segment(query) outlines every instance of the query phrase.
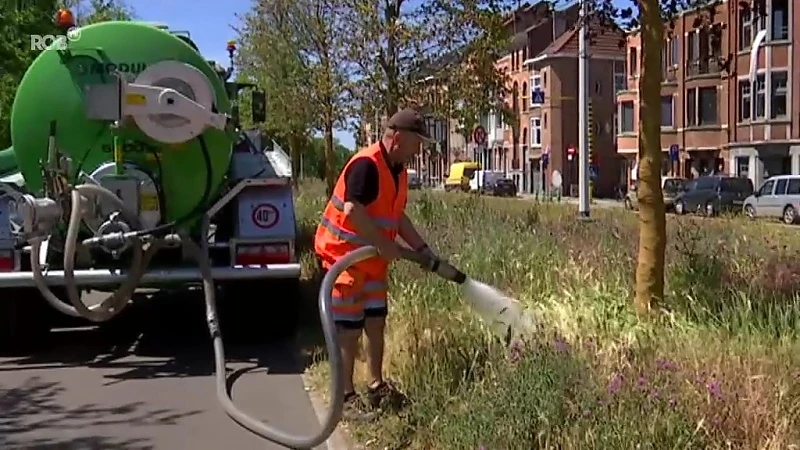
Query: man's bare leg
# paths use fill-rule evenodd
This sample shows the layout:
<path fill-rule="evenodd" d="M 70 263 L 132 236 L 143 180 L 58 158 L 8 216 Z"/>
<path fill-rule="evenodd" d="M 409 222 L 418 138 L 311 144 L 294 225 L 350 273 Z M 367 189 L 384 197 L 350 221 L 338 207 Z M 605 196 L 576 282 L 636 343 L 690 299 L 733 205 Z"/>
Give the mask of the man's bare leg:
<path fill-rule="evenodd" d="M 385 325 L 385 317 L 367 317 L 365 321 L 365 333 L 367 338 L 368 350 L 368 367 L 370 379 L 369 384 L 370 389 L 380 386 L 383 381 L 383 375 L 382 371 L 385 343 L 384 339 Z"/>
<path fill-rule="evenodd" d="M 355 361 L 358 351 L 359 339 L 362 333 L 360 328 L 355 329 L 345 327 L 338 325 L 339 343 L 342 359 L 345 379 L 344 382 L 344 392 L 347 394 L 355 392 L 354 381 L 353 383 Z"/>

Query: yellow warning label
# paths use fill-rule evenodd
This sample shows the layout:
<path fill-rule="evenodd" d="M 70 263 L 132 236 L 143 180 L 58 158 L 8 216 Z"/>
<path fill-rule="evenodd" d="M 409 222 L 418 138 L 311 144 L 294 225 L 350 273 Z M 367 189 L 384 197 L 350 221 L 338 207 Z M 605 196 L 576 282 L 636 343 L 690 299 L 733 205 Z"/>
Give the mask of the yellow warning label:
<path fill-rule="evenodd" d="M 154 194 L 140 194 L 140 208 L 142 211 L 146 211 L 150 212 L 159 210 L 159 205 L 158 196 Z"/>
<path fill-rule="evenodd" d="M 126 97 L 126 104 L 131 105 L 135 105 L 142 106 L 147 104 L 147 101 L 145 96 L 140 94 L 127 94 Z"/>

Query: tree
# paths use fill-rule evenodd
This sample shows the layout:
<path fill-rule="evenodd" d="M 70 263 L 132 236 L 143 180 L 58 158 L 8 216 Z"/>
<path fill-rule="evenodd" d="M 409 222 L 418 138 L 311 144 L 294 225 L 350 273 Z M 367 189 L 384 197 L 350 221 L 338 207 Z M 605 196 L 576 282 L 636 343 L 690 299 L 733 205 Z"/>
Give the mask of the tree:
<path fill-rule="evenodd" d="M 479 116 L 495 108 L 506 93 L 506 75 L 497 71 L 494 64 L 507 48 L 508 36 L 503 24 L 509 4 L 517 2 L 466 0 L 443 0 L 428 2 L 411 2 L 403 0 L 342 0 L 351 18 L 342 33 L 347 41 L 348 58 L 354 65 L 354 93 L 364 113 L 390 116 L 404 104 L 423 104 L 425 100 L 420 98 L 426 80 L 434 79 L 444 99 L 432 112 L 445 116 L 455 111 L 463 116 L 463 122 L 475 122 Z"/>
<path fill-rule="evenodd" d="M 311 105 L 307 100 L 311 94 L 308 74 L 304 71 L 300 56 L 302 43 L 297 39 L 297 35 L 290 22 L 288 4 L 282 0 L 262 0 L 254 3 L 252 9 L 242 17 L 242 27 L 237 27 L 239 51 L 236 57 L 236 64 L 239 81 L 252 82 L 264 91 L 266 98 L 266 121 L 261 128 L 278 141 L 286 144 L 292 159 L 293 173 L 299 173 L 299 164 L 304 143 L 311 132 L 314 119 Z"/>
<path fill-rule="evenodd" d="M 30 35 L 49 35 L 58 33 L 54 20 L 57 10 L 64 7 L 73 8 L 79 26 L 107 20 L 130 20 L 133 16 L 133 11 L 123 1 L 71 0 L 64 2 L 53 0 L 41 1 L 16 1 L 14 7 L 0 9 L 0 35 L 4 36 L 0 44 L 0 113 L 0 149 L 10 146 L 10 117 L 11 109 L 17 87 L 28 67 L 39 53 L 30 47 Z"/>
<path fill-rule="evenodd" d="M 262 60 L 266 58 L 273 62 L 261 65 L 261 72 L 266 64 L 272 64 L 274 70 L 268 74 L 267 91 L 270 103 L 283 102 L 278 108 L 292 109 L 274 117 L 274 121 L 289 119 L 289 136 L 296 147 L 311 130 L 322 130 L 325 141 L 326 181 L 330 195 L 336 182 L 334 128 L 344 124 L 348 111 L 347 87 L 349 83 L 347 68 L 338 36 L 345 18 L 340 2 L 333 0 L 260 0 L 256 6 L 256 15 L 250 14 L 250 35 L 245 31 L 240 37 L 246 44 L 243 48 L 243 61 L 250 59 Z M 275 124 L 276 130 L 288 127 Z M 281 57 L 275 58 L 276 48 Z"/>
<path fill-rule="evenodd" d="M 302 175 L 316 178 L 324 180 L 327 172 L 325 151 L 327 144 L 326 140 L 320 137 L 313 137 L 310 142 L 308 149 L 303 153 L 302 170 Z M 339 140 L 334 140 L 335 144 L 334 151 L 333 168 L 337 173 L 342 170 L 345 164 L 352 155 L 351 151 L 339 143 Z"/>
<path fill-rule="evenodd" d="M 696 10 L 696 18 L 692 26 L 707 31 L 711 42 L 721 42 L 721 34 L 724 26 L 716 21 L 716 7 L 719 1 L 697 0 L 629 0 L 631 6 L 619 8 L 617 0 L 587 0 L 590 12 L 588 17 L 603 24 L 620 23 L 628 30 L 636 29 L 641 37 L 641 72 L 638 85 L 640 103 L 639 124 L 639 172 L 637 189 L 640 230 L 634 304 L 638 313 L 643 316 L 648 315 L 653 307 L 664 300 L 664 273 L 666 240 L 666 222 L 660 171 L 662 158 L 661 139 L 661 109 L 660 105 L 662 64 L 661 55 L 665 40 L 674 31 L 676 15 L 688 10 Z M 757 16 L 765 11 L 764 0 L 740 1 L 740 7 L 755 10 Z M 732 54 L 717 62 L 723 67 L 729 67 Z"/>

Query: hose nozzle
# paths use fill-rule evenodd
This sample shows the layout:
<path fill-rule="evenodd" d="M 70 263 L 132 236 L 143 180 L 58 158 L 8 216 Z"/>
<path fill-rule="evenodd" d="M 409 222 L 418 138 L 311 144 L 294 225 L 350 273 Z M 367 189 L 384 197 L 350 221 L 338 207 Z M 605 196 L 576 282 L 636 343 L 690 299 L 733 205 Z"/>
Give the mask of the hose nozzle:
<path fill-rule="evenodd" d="M 406 248 L 401 248 L 400 253 L 402 258 L 419 265 L 424 269 L 434 273 L 447 280 L 459 284 L 463 284 L 467 278 L 465 274 L 453 266 L 447 261 L 436 257 L 432 257 Z"/>

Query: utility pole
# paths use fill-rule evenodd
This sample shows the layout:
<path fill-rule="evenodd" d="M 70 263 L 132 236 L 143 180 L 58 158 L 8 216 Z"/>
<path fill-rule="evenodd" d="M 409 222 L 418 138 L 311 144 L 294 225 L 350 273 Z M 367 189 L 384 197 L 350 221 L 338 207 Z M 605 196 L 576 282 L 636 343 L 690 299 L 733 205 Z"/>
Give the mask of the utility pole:
<path fill-rule="evenodd" d="M 589 135 L 590 131 L 588 125 L 588 96 L 589 92 L 588 67 L 589 58 L 588 27 L 588 0 L 580 0 L 579 56 L 578 69 L 579 75 L 578 80 L 578 126 L 579 146 L 578 150 L 579 168 L 579 217 L 584 218 L 589 218 L 590 214 L 589 183 Z"/>

